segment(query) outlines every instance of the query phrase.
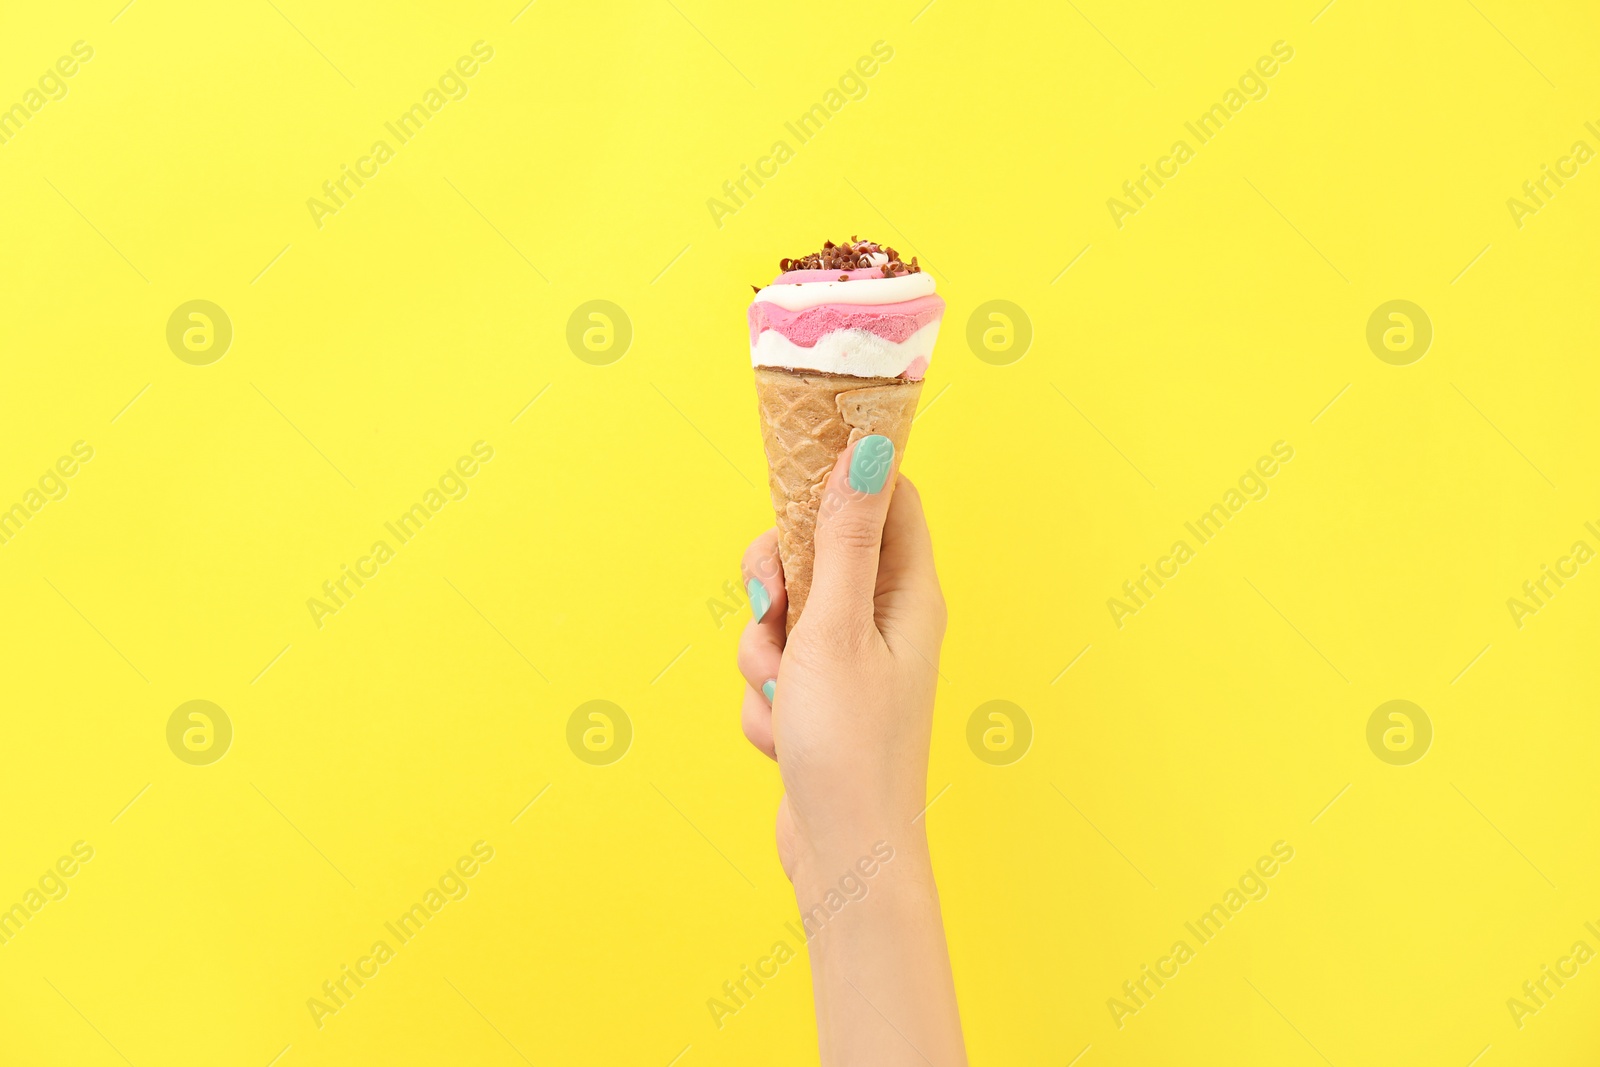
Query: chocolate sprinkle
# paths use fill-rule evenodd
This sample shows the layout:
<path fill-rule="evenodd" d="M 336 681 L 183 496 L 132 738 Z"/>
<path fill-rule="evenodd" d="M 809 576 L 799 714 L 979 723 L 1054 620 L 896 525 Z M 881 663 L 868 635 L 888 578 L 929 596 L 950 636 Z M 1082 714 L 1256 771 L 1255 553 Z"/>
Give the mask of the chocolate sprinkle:
<path fill-rule="evenodd" d="M 863 241 L 853 235 L 850 241 L 839 244 L 829 241 L 824 242 L 821 251 L 797 258 L 784 258 L 780 260 L 780 271 L 787 272 L 797 270 L 848 270 L 868 268 L 874 265 L 870 257 L 875 253 L 888 257 L 881 269 L 884 278 L 922 272 L 915 256 L 909 264 L 902 262 L 896 249 L 868 241 Z M 839 280 L 849 280 L 845 275 Z"/>

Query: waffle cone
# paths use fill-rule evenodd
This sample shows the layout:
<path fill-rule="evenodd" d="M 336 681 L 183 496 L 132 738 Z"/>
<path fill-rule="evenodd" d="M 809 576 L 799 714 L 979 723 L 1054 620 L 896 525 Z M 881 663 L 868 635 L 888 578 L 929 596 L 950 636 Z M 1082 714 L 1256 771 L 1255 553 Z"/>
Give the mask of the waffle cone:
<path fill-rule="evenodd" d="M 893 441 L 897 456 L 903 456 L 923 382 L 896 378 L 867 378 L 757 366 L 754 372 L 788 604 L 786 628 L 792 631 L 804 607 L 812 581 L 814 557 L 813 537 L 826 483 L 840 453 L 865 435 L 880 434 Z"/>

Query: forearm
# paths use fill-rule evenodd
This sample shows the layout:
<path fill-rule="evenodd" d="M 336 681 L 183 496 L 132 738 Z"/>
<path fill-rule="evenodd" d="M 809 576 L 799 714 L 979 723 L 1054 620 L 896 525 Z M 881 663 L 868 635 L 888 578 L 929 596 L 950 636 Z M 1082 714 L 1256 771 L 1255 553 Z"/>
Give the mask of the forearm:
<path fill-rule="evenodd" d="M 917 826 L 900 834 L 861 835 L 847 844 L 837 843 L 813 850 L 796 869 L 795 888 L 808 938 L 822 1063 L 827 1067 L 922 1065 L 960 1067 L 966 1060 L 938 897 L 924 835 Z"/>

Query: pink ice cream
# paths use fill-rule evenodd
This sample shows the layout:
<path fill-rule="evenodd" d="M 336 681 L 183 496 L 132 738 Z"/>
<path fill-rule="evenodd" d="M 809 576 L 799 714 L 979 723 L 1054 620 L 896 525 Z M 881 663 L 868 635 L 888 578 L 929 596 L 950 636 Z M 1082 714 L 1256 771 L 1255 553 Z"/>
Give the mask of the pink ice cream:
<path fill-rule="evenodd" d="M 868 377 L 923 378 L 929 362 L 946 302 L 934 292 L 933 278 L 921 271 L 885 277 L 882 264 L 845 270 L 800 269 L 786 271 L 757 294 L 748 312 L 753 365 Z M 888 261 L 880 252 L 874 258 Z"/>

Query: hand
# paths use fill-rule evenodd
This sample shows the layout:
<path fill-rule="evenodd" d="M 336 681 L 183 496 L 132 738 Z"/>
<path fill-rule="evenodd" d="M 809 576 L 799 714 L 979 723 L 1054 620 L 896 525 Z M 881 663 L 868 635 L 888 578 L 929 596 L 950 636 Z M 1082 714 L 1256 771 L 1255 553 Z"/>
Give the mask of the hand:
<path fill-rule="evenodd" d="M 937 660 L 947 619 L 919 494 L 898 472 L 888 439 L 869 435 L 841 456 L 828 480 L 818 521 L 813 581 L 804 613 L 785 641 L 787 604 L 775 530 L 762 535 L 746 551 L 743 566 L 755 616 L 740 639 L 739 666 L 747 682 L 742 712 L 743 730 L 756 747 L 777 761 L 786 790 L 777 817 L 778 857 L 795 888 L 811 961 L 821 1059 L 826 1066 L 959 1067 L 967 1062 L 923 818 Z"/>
<path fill-rule="evenodd" d="M 898 846 L 910 835 L 921 837 L 921 823 L 912 821 L 926 803 L 926 776 L 938 655 L 946 624 L 946 610 L 935 570 L 930 536 L 917 489 L 893 468 L 873 486 L 872 471 L 860 471 L 853 486 L 849 469 L 857 450 L 847 449 L 830 476 L 819 515 L 813 585 L 801 619 L 785 641 L 786 598 L 775 530 L 767 531 L 747 548 L 742 567 L 754 607 L 770 602 L 746 628 L 739 645 L 739 666 L 747 682 L 741 718 L 746 735 L 759 750 L 778 761 L 787 793 L 779 808 L 777 833 L 780 862 L 793 881 L 798 863 L 819 859 L 874 833 Z"/>

